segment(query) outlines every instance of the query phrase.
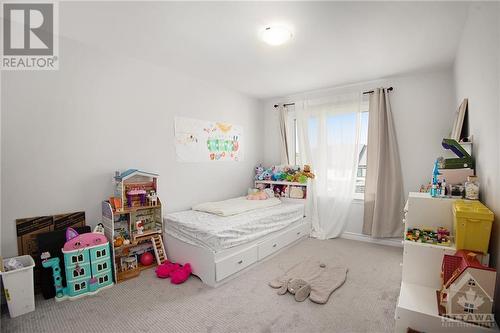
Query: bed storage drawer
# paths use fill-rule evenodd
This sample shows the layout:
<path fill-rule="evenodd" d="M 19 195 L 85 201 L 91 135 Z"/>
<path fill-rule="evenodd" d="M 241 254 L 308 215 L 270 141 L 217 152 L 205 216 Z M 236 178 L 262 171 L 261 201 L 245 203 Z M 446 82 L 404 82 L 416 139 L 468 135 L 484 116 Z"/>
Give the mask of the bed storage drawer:
<path fill-rule="evenodd" d="M 259 244 L 259 249 L 258 254 L 259 260 L 264 258 L 270 255 L 298 239 L 308 234 L 308 225 L 303 224 L 285 232 L 278 235 Z"/>
<path fill-rule="evenodd" d="M 258 260 L 258 252 L 257 245 L 253 247 L 245 250 L 223 259 L 220 261 L 215 263 L 216 271 L 216 281 L 219 281 L 237 272 L 250 265 Z"/>

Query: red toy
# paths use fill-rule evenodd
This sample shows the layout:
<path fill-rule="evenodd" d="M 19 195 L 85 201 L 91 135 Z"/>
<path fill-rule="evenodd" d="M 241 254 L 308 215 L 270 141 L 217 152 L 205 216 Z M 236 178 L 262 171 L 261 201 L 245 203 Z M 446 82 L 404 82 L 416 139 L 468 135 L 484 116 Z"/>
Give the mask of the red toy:
<path fill-rule="evenodd" d="M 190 264 L 187 262 L 184 266 L 170 273 L 171 283 L 176 284 L 180 284 L 184 282 L 188 279 L 191 274 L 192 270 Z"/>
<path fill-rule="evenodd" d="M 180 265 L 176 263 L 171 263 L 171 262 L 167 260 L 161 265 L 157 267 L 155 272 L 156 272 L 157 277 L 162 278 L 166 278 L 170 277 L 170 274 L 180 268 Z"/>
<path fill-rule="evenodd" d="M 144 266 L 148 266 L 152 264 L 154 260 L 154 259 L 153 255 L 149 252 L 144 252 L 140 257 L 140 263 Z"/>

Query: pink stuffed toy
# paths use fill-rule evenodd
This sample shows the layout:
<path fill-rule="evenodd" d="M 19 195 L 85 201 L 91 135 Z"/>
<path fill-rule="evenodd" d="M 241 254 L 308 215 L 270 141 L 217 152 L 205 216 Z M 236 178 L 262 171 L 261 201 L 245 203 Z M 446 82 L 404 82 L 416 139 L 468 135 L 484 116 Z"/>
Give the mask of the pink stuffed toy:
<path fill-rule="evenodd" d="M 174 284 L 180 284 L 184 282 L 188 279 L 191 274 L 192 270 L 190 264 L 186 263 L 184 266 L 170 273 L 171 283 Z"/>
<path fill-rule="evenodd" d="M 172 263 L 168 260 L 156 268 L 156 273 L 157 277 L 162 278 L 167 278 L 172 275 L 170 274 L 173 272 L 179 269 L 180 265 L 176 263 Z"/>

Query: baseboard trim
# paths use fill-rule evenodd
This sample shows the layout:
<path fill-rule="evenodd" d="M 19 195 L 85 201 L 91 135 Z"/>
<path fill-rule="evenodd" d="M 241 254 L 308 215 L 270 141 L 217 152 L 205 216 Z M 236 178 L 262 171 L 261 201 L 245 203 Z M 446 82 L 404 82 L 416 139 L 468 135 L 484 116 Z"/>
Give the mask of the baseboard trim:
<path fill-rule="evenodd" d="M 345 232 L 339 237 L 341 238 L 353 240 L 366 242 L 378 244 L 391 246 L 398 247 L 403 247 L 402 240 L 403 239 L 393 238 L 373 238 L 367 235 L 350 232 Z"/>

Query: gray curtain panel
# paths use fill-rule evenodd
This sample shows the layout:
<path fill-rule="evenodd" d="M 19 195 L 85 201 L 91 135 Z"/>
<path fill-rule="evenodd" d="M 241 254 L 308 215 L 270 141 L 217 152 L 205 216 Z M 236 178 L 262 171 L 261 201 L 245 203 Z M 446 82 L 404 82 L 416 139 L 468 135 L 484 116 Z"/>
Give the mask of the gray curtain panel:
<path fill-rule="evenodd" d="M 364 200 L 364 216 L 363 233 L 376 238 L 393 237 L 402 237 L 403 233 L 402 219 L 404 203 L 404 193 L 399 153 L 389 98 L 389 94 L 386 89 L 378 88 L 370 95 L 369 106 L 369 113 L 367 159 L 367 169 Z"/>
<path fill-rule="evenodd" d="M 278 106 L 279 117 L 280 131 L 281 155 L 280 159 L 282 165 L 290 165 L 290 156 L 288 140 L 288 111 L 286 107 L 282 105 Z"/>

